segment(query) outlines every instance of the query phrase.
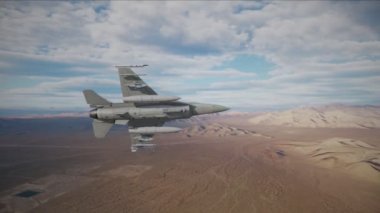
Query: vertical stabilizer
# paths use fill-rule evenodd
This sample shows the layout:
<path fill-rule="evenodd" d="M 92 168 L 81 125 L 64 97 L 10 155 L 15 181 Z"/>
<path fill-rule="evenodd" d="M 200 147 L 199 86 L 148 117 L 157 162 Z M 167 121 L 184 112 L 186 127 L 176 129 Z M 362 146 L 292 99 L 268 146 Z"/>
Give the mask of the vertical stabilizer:
<path fill-rule="evenodd" d="M 83 93 L 87 103 L 88 104 L 92 107 L 107 106 L 111 105 L 111 102 L 107 101 L 106 99 L 102 97 L 92 90 L 84 90 Z"/>

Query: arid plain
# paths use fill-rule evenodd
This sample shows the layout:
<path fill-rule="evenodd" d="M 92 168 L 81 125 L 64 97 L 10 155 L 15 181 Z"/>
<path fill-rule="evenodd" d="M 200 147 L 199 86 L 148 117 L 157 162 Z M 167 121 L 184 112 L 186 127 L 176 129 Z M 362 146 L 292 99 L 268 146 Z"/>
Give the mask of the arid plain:
<path fill-rule="evenodd" d="M 158 145 L 155 149 L 134 153 L 129 153 L 129 140 L 125 128 L 115 128 L 104 141 L 93 139 L 89 119 L 81 118 L 16 120 L 0 120 L 0 212 L 206 212 L 377 212 L 380 208 L 380 140 L 380 132 L 375 120 L 371 124 L 362 125 L 345 127 L 339 124 L 341 114 L 332 122 L 328 113 L 318 110 L 327 123 L 321 128 L 316 117 L 311 118 L 319 125 L 303 127 L 303 120 L 292 118 L 297 125 L 293 126 L 288 121 L 269 125 L 264 122 L 272 122 L 272 115 L 230 114 L 194 119 L 189 122 L 176 122 L 171 125 L 186 127 L 181 133 L 160 135 L 154 139 Z M 35 195 L 23 197 L 19 194 L 26 191 L 36 192 Z M 276 118 L 286 118 L 290 115 L 284 116 L 276 113 Z"/>

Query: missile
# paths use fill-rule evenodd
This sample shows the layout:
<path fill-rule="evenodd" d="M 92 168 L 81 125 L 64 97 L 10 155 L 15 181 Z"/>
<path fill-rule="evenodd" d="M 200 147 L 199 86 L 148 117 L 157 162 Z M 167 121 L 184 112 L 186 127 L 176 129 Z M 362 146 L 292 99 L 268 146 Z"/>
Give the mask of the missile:
<path fill-rule="evenodd" d="M 149 147 L 153 147 L 157 145 L 155 144 L 141 143 L 136 144 L 132 145 L 137 148 Z"/>
<path fill-rule="evenodd" d="M 156 144 L 140 143 L 136 143 L 138 144 L 133 144 L 131 147 L 131 152 L 135 152 L 140 148 L 152 148 L 156 146 Z"/>
<path fill-rule="evenodd" d="M 130 133 L 145 134 L 164 133 L 172 133 L 177 132 L 182 130 L 181 128 L 171 127 L 141 127 L 137 128 L 129 129 L 129 131 Z"/>
<path fill-rule="evenodd" d="M 147 137 L 140 135 L 133 138 L 139 141 L 146 142 L 148 142 L 153 140 L 153 137 Z"/>
<path fill-rule="evenodd" d="M 180 99 L 179 97 L 175 96 L 169 96 L 151 95 L 137 95 L 135 96 L 131 96 L 125 97 L 123 98 L 124 102 L 151 102 L 149 103 L 156 102 L 162 102 L 175 101 Z"/>

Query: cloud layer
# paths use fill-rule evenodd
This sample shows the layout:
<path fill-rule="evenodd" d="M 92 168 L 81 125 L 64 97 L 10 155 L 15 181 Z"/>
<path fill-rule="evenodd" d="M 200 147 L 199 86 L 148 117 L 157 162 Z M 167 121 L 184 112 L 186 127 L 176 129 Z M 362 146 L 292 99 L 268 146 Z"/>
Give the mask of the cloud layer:
<path fill-rule="evenodd" d="M 118 80 L 113 65 L 146 64 L 151 66 L 141 72 L 149 74 L 145 80 L 162 94 L 176 94 L 187 100 L 219 103 L 241 110 L 248 111 L 316 104 L 338 103 L 357 104 L 380 104 L 380 69 L 380 28 L 376 23 L 380 16 L 380 3 L 371 1 L 355 2 L 304 1 L 300 2 L 178 2 L 174 1 L 164 2 L 41 2 L 3 2 L 0 7 L 0 109 L 26 109 L 31 108 L 82 109 L 86 107 L 80 92 L 84 88 L 94 88 L 112 101 L 120 98 Z"/>

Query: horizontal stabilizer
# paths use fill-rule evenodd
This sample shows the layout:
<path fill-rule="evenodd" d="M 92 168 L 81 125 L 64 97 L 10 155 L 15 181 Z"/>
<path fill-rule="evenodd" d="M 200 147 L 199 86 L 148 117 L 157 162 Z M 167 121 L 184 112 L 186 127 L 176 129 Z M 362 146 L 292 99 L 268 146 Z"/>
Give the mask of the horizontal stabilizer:
<path fill-rule="evenodd" d="M 93 123 L 93 128 L 94 134 L 96 138 L 104 138 L 107 134 L 113 125 L 113 123 L 109 123 L 98 120 L 94 120 Z"/>
<path fill-rule="evenodd" d="M 83 93 L 85 97 L 87 104 L 88 104 L 92 107 L 104 106 L 108 106 L 111 105 L 111 102 L 108 101 L 102 97 L 92 90 L 84 90 Z"/>

